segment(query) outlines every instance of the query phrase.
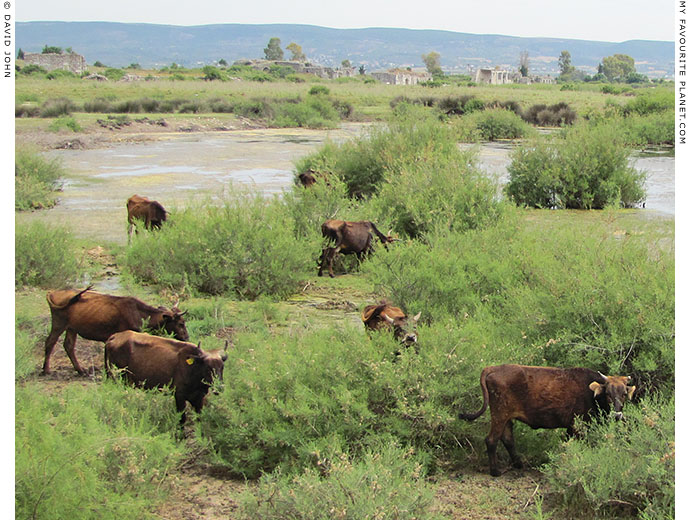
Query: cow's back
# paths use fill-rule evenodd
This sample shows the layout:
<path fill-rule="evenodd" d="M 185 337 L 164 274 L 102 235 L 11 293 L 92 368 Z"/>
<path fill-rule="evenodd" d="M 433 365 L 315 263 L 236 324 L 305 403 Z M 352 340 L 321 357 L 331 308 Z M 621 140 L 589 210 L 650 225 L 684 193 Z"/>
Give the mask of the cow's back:
<path fill-rule="evenodd" d="M 590 382 L 602 380 L 601 376 L 594 371 L 583 368 L 564 369 L 548 367 L 535 367 L 520 365 L 502 365 L 487 368 L 486 383 L 490 398 L 489 404 L 492 416 L 499 415 L 522 421 L 534 428 L 557 428 L 570 426 L 575 415 L 585 416 L 594 406 L 594 396 L 589 387 Z"/>
<path fill-rule="evenodd" d="M 174 382 L 175 376 L 180 358 L 180 353 L 192 353 L 198 348 L 194 344 L 128 330 L 114 334 L 108 338 L 105 346 L 106 350 L 106 358 L 111 365 L 126 370 L 126 377 L 134 383 L 141 384 L 146 388 L 160 387 Z"/>
<path fill-rule="evenodd" d="M 76 331 L 79 335 L 87 339 L 101 341 L 106 341 L 111 334 L 124 330 L 137 329 L 141 327 L 142 322 L 138 307 L 140 302 L 134 298 L 108 295 L 92 292 L 83 293 L 78 300 L 64 307 L 60 306 L 77 292 L 65 290 L 50 293 L 47 298 L 54 318 L 65 322 L 68 329 Z"/>

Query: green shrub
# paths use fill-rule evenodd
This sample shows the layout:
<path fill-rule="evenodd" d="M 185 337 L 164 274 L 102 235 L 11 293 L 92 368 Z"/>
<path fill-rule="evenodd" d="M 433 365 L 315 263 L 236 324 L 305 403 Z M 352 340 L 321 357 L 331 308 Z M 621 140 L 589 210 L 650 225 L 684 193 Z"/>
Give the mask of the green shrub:
<path fill-rule="evenodd" d="M 15 230 L 15 285 L 19 287 L 27 285 L 49 288 L 54 288 L 74 283 L 80 271 L 77 248 L 69 231 L 64 228 L 45 225 L 39 221 L 28 224 L 17 224 Z"/>
<path fill-rule="evenodd" d="M 91 113 L 104 113 L 111 112 L 112 110 L 110 101 L 104 98 L 98 98 L 84 103 L 84 111 Z"/>
<path fill-rule="evenodd" d="M 564 126 L 573 124 L 577 117 L 576 113 L 566 102 L 561 102 L 548 106 L 544 104 L 536 104 L 529 107 L 522 117 L 531 124 L 542 126 Z"/>
<path fill-rule="evenodd" d="M 260 99 L 255 98 L 248 100 L 241 100 L 235 103 L 233 109 L 234 113 L 240 116 L 256 119 L 269 119 L 273 117 L 275 113 L 275 108 L 272 102 L 265 99 Z"/>
<path fill-rule="evenodd" d="M 311 96 L 305 100 L 295 103 L 285 102 L 277 105 L 275 118 L 272 124 L 279 127 L 300 127 L 315 128 L 334 127 L 338 124 L 340 117 L 337 111 L 329 100 L 320 96 Z"/>
<path fill-rule="evenodd" d="M 36 339 L 26 330 L 21 328 L 18 319 L 15 325 L 15 338 L 14 373 L 15 380 L 22 380 L 28 376 L 36 370 L 36 362 L 34 358 L 34 352 L 36 344 Z"/>
<path fill-rule="evenodd" d="M 586 366 L 606 373 L 631 375 L 641 392 L 672 386 L 674 369 L 674 262 L 671 237 L 651 229 L 640 232 L 638 223 L 625 225 L 615 219 L 581 222 L 576 227 L 566 221 L 541 219 L 539 226 L 529 227 L 529 222 L 509 214 L 494 227 L 427 237 L 428 243 L 413 241 L 377 250 L 375 258 L 362 264 L 361 270 L 377 281 L 383 295 L 413 312 L 422 311 L 422 320 L 443 320 L 458 317 L 464 332 L 477 330 L 477 341 L 491 351 L 508 348 L 514 353 L 503 361 L 556 366 Z"/>
<path fill-rule="evenodd" d="M 59 116 L 48 126 L 49 130 L 55 132 L 59 132 L 63 127 L 74 132 L 80 132 L 84 130 L 73 117 L 69 116 Z"/>
<path fill-rule="evenodd" d="M 262 476 L 256 494 L 245 494 L 241 506 L 241 518 L 283 519 L 288 518 L 330 519 L 337 518 L 356 520 L 367 518 L 396 519 L 430 519 L 436 517 L 429 512 L 434 496 L 432 488 L 424 480 L 423 468 L 415 459 L 413 450 L 405 450 L 394 445 L 383 445 L 370 450 L 362 457 L 353 460 L 345 454 L 316 454 L 318 469 L 310 469 L 298 476 L 284 475 L 280 473 Z"/>
<path fill-rule="evenodd" d="M 65 173 L 62 164 L 58 158 L 47 159 L 37 153 L 24 149 L 18 149 L 15 158 L 15 210 L 22 210 L 38 209 L 53 206 L 55 202 L 55 191 L 58 187 L 58 181 Z"/>
<path fill-rule="evenodd" d="M 546 208 L 550 207 L 580 209 L 600 209 L 610 205 L 632 207 L 641 201 L 645 195 L 643 186 L 646 174 L 635 170 L 629 163 L 629 152 L 626 148 L 624 133 L 612 126 L 593 126 L 584 124 L 576 126 L 558 139 L 540 138 L 528 144 L 520 146 L 512 153 L 512 161 L 508 168 L 510 179 L 505 189 L 506 194 L 519 205 Z"/>
<path fill-rule="evenodd" d="M 315 85 L 310 88 L 309 92 L 309 95 L 323 95 L 328 96 L 330 93 L 330 89 L 327 87 L 323 85 Z"/>
<path fill-rule="evenodd" d="M 126 252 L 125 261 L 127 267 L 137 280 L 177 289 L 214 295 L 225 294 L 244 299 L 254 299 L 262 295 L 287 296 L 295 290 L 308 257 L 303 245 L 295 242 L 292 221 L 282 205 L 256 197 L 243 198 L 241 193 L 225 200 L 222 206 L 208 205 L 203 207 L 195 206 L 176 212 L 159 232 L 140 235 Z"/>
<path fill-rule="evenodd" d="M 532 130 L 529 126 L 520 116 L 509 110 L 498 108 L 474 112 L 463 117 L 459 124 L 455 125 L 459 130 L 459 136 L 465 140 L 472 141 L 476 139 L 491 141 L 498 139 L 517 139 L 533 134 Z"/>
<path fill-rule="evenodd" d="M 49 72 L 42 67 L 38 65 L 33 64 L 29 64 L 21 68 L 20 73 L 23 75 L 27 75 L 46 74 Z"/>
<path fill-rule="evenodd" d="M 50 80 L 56 79 L 69 78 L 77 79 L 77 75 L 70 71 L 66 70 L 57 69 L 49 72 L 45 77 Z"/>
<path fill-rule="evenodd" d="M 446 156 L 439 155 L 427 158 L 424 162 L 411 162 L 401 166 L 395 174 L 387 176 L 381 188 L 372 200 L 371 205 L 379 223 L 388 221 L 399 235 L 415 238 L 441 230 L 464 231 L 493 224 L 501 216 L 503 205 L 497 199 L 497 183 L 478 168 L 476 154 L 470 151 L 464 152 L 454 150 Z"/>
<path fill-rule="evenodd" d="M 125 76 L 125 71 L 121 69 L 115 68 L 107 68 L 102 74 L 107 77 L 110 81 L 118 81 Z"/>
<path fill-rule="evenodd" d="M 143 519 L 167 495 L 167 474 L 182 459 L 183 451 L 173 438 L 179 420 L 174 408 L 172 397 L 156 391 L 144 391 L 110 383 L 100 384 L 74 385 L 47 392 L 38 384 L 19 385 L 15 391 L 15 506 L 17 518 L 65 519 Z"/>
<path fill-rule="evenodd" d="M 552 454 L 552 460 L 544 469 L 552 495 L 562 509 L 579 517 L 626 517 L 648 519 L 671 519 L 675 517 L 674 501 L 675 451 L 674 431 L 675 399 L 646 398 L 636 405 L 627 405 L 625 411 L 626 422 L 609 421 L 591 424 L 582 440 L 570 440 L 560 452 Z"/>
<path fill-rule="evenodd" d="M 662 112 L 673 110 L 675 101 L 674 91 L 669 89 L 655 89 L 650 91 L 646 91 L 637 95 L 624 106 L 624 112 L 627 114 L 634 113 L 640 115 Z"/>
<path fill-rule="evenodd" d="M 76 104 L 67 98 L 59 98 L 55 99 L 49 99 L 41 105 L 40 117 L 47 118 L 52 118 L 70 114 L 77 109 Z"/>
<path fill-rule="evenodd" d="M 116 103 L 111 106 L 111 111 L 117 113 L 142 113 L 142 105 L 141 100 L 132 99 L 130 100 L 124 100 Z"/>

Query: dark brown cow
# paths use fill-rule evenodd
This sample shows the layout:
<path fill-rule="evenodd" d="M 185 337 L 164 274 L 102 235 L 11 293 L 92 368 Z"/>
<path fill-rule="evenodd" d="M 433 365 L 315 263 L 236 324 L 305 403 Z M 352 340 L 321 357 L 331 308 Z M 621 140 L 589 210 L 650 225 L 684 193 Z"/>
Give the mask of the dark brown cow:
<path fill-rule="evenodd" d="M 147 389 L 163 387 L 169 385 L 173 388 L 177 412 L 184 412 L 186 402 L 190 403 L 198 414 L 201 410 L 206 396 L 215 379 L 222 383 L 224 363 L 227 359 L 227 342 L 223 351 L 204 352 L 199 345 L 127 330 L 111 335 L 106 342 L 104 364 L 108 376 L 113 377 L 113 367 L 123 369 L 125 380 Z M 181 423 L 185 423 L 186 415 L 182 413 Z"/>
<path fill-rule="evenodd" d="M 598 372 L 584 368 L 565 368 L 537 367 L 509 364 L 487 367 L 481 372 L 480 380 L 483 396 L 483 405 L 478 412 L 471 414 L 459 414 L 460 419 L 473 420 L 479 417 L 489 404 L 491 415 L 491 427 L 486 441 L 491 476 L 499 476 L 496 455 L 497 444 L 500 439 L 508 451 L 513 466 L 519 468 L 522 464 L 515 451 L 513 433 L 513 420 L 518 420 L 534 428 L 567 428 L 569 436 L 574 434 L 573 424 L 576 415 L 588 421 L 596 413 L 608 413 L 612 405 L 617 419 L 622 418 L 622 409 L 626 399 L 631 399 L 636 386 L 627 386 L 631 379 L 626 376 L 605 376 Z"/>
<path fill-rule="evenodd" d="M 300 185 L 306 188 L 313 186 L 317 181 L 319 179 L 323 179 L 326 185 L 330 185 L 328 180 L 329 172 L 319 172 L 312 169 L 308 169 L 308 170 L 297 175 L 296 182 Z"/>
<path fill-rule="evenodd" d="M 59 290 L 47 293 L 47 299 L 51 313 L 51 330 L 45 342 L 45 358 L 42 370 L 44 374 L 50 374 L 49 361 L 55 345 L 61 334 L 66 330 L 64 348 L 75 369 L 82 375 L 87 374 L 80 365 L 75 354 L 75 347 L 77 334 L 86 339 L 105 342 L 112 333 L 127 330 L 140 331 L 146 319 L 150 328 L 163 330 L 181 340 L 188 340 L 188 335 L 183 315 L 177 308 L 153 307 L 135 298 L 115 296 L 92 292 L 90 286 L 81 291 L 71 290 Z"/>
<path fill-rule="evenodd" d="M 372 250 L 373 232 L 384 245 L 398 240 L 390 236 L 383 235 L 371 221 L 352 222 L 339 220 L 327 220 L 322 225 L 322 235 L 334 242 L 333 246 L 324 248 L 320 258 L 318 275 L 322 276 L 324 264 L 328 263 L 330 277 L 334 277 L 332 264 L 338 253 L 347 254 L 355 254 L 360 261 Z"/>
<path fill-rule="evenodd" d="M 362 313 L 362 319 L 366 328 L 370 330 L 379 330 L 383 328 L 393 328 L 394 337 L 407 346 L 416 344 L 418 339 L 415 328 L 421 314 L 421 312 L 409 319 L 401 309 L 390 305 L 385 302 L 366 306 Z"/>
<path fill-rule="evenodd" d="M 160 203 L 135 194 L 128 199 L 126 204 L 128 215 L 128 240 L 130 240 L 135 228 L 135 220 L 140 220 L 144 222 L 144 226 L 146 230 L 159 229 L 167 217 L 167 212 Z"/>

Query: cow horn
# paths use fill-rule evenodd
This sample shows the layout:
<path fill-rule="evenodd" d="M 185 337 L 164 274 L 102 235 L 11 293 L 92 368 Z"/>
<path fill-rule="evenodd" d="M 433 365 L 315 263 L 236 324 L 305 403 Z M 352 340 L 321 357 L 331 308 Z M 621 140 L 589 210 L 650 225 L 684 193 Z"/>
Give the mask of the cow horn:
<path fill-rule="evenodd" d="M 601 377 L 604 378 L 605 381 L 608 382 L 608 377 L 603 374 L 600 372 L 598 372 Z"/>
<path fill-rule="evenodd" d="M 227 340 L 225 341 L 224 352 L 227 352 L 229 344 L 229 340 Z"/>
<path fill-rule="evenodd" d="M 180 313 L 177 313 L 179 317 L 181 317 L 187 314 L 188 312 L 188 310 L 186 310 Z"/>
<path fill-rule="evenodd" d="M 394 319 L 391 318 L 385 314 L 381 314 L 381 315 L 388 323 L 392 324 L 394 323 Z"/>

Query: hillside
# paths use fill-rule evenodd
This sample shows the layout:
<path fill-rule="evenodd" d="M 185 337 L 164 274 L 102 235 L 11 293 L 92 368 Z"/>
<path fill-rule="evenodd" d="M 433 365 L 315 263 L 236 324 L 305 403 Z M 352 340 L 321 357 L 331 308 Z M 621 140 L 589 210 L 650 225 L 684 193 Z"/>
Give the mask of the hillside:
<path fill-rule="evenodd" d="M 26 52 L 40 52 L 44 45 L 67 47 L 84 56 L 90 65 L 97 60 L 117 68 L 138 62 L 142 67 L 159 67 L 174 62 L 187 67 L 212 63 L 222 58 L 231 63 L 237 59 L 263 57 L 263 50 L 271 37 L 280 37 L 283 50 L 291 42 L 297 42 L 311 61 L 326 66 L 337 66 L 346 58 L 356 66 L 364 65 L 367 71 L 387 69 L 394 66 L 423 67 L 421 55 L 433 51 L 440 53 L 442 66 L 446 72 L 466 73 L 470 68 L 485 67 L 517 68 L 521 51 L 528 51 L 530 59 L 530 72 L 537 74 L 554 74 L 558 73 L 557 60 L 562 50 L 569 50 L 575 66 L 592 74 L 603 57 L 618 53 L 628 54 L 635 59 L 638 71 L 653 78 L 673 75 L 673 42 L 633 40 L 619 43 L 551 38 L 525 38 L 497 35 L 479 35 L 446 31 L 383 28 L 337 29 L 305 25 L 272 24 L 268 25 L 226 24 L 195 26 L 182 26 L 102 22 L 18 22 L 16 46 Z"/>

